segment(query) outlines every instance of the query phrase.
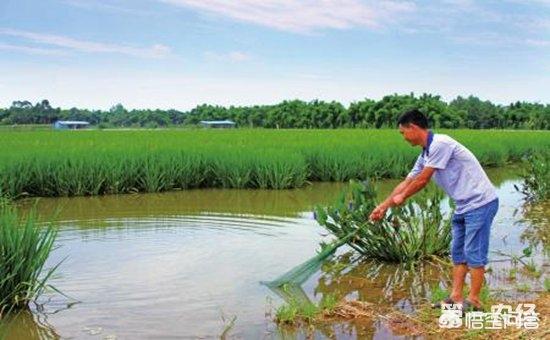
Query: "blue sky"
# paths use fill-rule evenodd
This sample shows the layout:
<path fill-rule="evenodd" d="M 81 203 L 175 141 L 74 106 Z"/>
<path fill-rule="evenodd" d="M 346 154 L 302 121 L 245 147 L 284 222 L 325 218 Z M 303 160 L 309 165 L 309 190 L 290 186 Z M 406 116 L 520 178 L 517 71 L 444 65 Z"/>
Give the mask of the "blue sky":
<path fill-rule="evenodd" d="M 366 97 L 376 99 L 391 93 L 430 92 L 449 100 L 459 95 L 474 95 L 502 104 L 522 100 L 550 103 L 550 0 L 511 0 L 491 1 L 448 0 L 444 1 L 292 0 L 1 0 L 0 8 L 0 107 L 8 107 L 14 99 L 36 101 L 46 98 L 55 106 L 107 109 L 118 102 L 129 108 L 173 108 L 185 110 L 202 103 L 229 105 L 269 104 L 293 98 L 335 100 L 346 104 Z"/>

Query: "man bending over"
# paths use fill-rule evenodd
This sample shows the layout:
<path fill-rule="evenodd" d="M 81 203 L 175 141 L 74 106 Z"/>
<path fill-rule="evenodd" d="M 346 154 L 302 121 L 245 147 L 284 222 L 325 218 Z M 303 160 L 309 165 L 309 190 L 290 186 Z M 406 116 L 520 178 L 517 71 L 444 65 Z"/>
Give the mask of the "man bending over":
<path fill-rule="evenodd" d="M 484 279 L 485 266 L 488 262 L 488 250 L 491 225 L 499 204 L 495 189 L 475 156 L 465 147 L 449 136 L 441 134 L 435 134 L 428 129 L 428 121 L 425 115 L 418 110 L 411 110 L 403 114 L 398 120 L 399 130 L 407 142 L 414 146 L 422 146 L 422 151 L 408 176 L 401 182 L 385 200 L 372 211 L 370 219 L 375 221 L 383 218 L 389 208 L 403 204 L 406 200 L 426 186 L 432 177 L 455 203 L 456 209 L 452 217 L 452 238 L 451 255 L 454 266 L 452 272 L 453 281 L 451 295 L 434 307 L 440 307 L 442 303 L 462 305 L 463 310 L 471 309 L 481 310 L 480 292 Z M 462 294 L 465 278 L 468 271 L 471 276 L 471 284 L 469 296 L 465 299 Z"/>

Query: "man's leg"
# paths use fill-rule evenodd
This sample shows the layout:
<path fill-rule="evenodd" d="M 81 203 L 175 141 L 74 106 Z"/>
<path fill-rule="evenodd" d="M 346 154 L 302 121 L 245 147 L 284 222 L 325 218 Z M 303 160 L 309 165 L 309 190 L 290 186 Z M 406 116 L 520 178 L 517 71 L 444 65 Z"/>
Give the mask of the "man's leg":
<path fill-rule="evenodd" d="M 463 298 L 463 293 L 462 295 L 465 279 L 465 277 L 468 272 L 468 268 L 466 264 L 455 264 L 453 267 L 453 275 L 452 292 L 450 296 L 454 302 L 462 302 Z"/>
<path fill-rule="evenodd" d="M 491 225 L 498 209 L 498 199 L 470 212 L 465 214 L 466 235 L 465 246 L 465 255 L 467 260 L 467 264 L 470 269 L 471 281 L 471 285 L 468 299 L 474 306 L 479 307 L 481 306 L 480 294 L 484 281 L 485 266 L 488 262 L 488 251 Z"/>
<path fill-rule="evenodd" d="M 471 285 L 468 300 L 474 304 L 474 306 L 479 307 L 481 306 L 480 293 L 484 280 L 485 266 L 470 268 L 470 273 Z"/>
<path fill-rule="evenodd" d="M 465 277 L 468 272 L 468 268 L 466 264 L 466 258 L 464 253 L 465 239 L 465 221 L 463 216 L 459 215 L 454 215 L 452 218 L 452 238 L 451 255 L 453 263 L 454 264 L 452 274 L 453 278 L 452 287 L 452 291 L 450 297 L 454 302 L 462 302 L 463 298 L 462 293 L 464 285 Z"/>

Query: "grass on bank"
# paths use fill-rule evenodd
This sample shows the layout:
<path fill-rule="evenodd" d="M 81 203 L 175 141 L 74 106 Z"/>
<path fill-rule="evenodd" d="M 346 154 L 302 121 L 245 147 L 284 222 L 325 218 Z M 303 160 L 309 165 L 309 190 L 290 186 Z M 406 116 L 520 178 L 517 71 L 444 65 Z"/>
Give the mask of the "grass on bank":
<path fill-rule="evenodd" d="M 317 303 L 312 302 L 308 300 L 302 301 L 299 299 L 291 299 L 277 309 L 275 319 L 278 324 L 294 325 L 298 323 L 303 323 L 307 324 L 311 323 L 323 313 L 331 313 L 335 308 L 339 302 L 335 295 L 329 294 L 323 296 L 321 300 Z"/>
<path fill-rule="evenodd" d="M 373 306 L 371 303 L 354 300 L 350 300 L 339 298 L 333 294 L 326 294 L 317 302 L 313 302 L 306 298 L 299 298 L 288 295 L 285 303 L 278 307 L 275 312 L 275 317 L 274 321 L 280 326 L 293 328 L 308 327 L 314 327 L 315 325 L 339 321 L 358 319 L 371 318 L 375 315 Z"/>

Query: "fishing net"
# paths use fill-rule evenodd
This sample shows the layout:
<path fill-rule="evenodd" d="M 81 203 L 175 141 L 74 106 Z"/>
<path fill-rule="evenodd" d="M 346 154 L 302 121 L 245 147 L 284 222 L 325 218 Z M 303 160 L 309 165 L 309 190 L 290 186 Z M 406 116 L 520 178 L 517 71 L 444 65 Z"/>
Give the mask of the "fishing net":
<path fill-rule="evenodd" d="M 340 247 L 345 244 L 367 257 L 389 262 L 406 262 L 434 255 L 447 255 L 450 247 L 450 219 L 441 213 L 441 203 L 444 197 L 440 191 L 428 190 L 426 194 L 420 196 L 414 203 L 410 201 L 403 207 L 392 209 L 389 213 L 387 218 L 374 223 L 369 220 L 369 215 L 376 206 L 376 190 L 372 182 L 366 181 L 362 183 L 351 181 L 348 189 L 341 194 L 334 206 L 324 207 L 315 207 L 315 217 L 319 224 L 332 233 L 337 239 L 331 243 L 322 245 L 321 251 L 315 256 L 280 276 L 272 281 L 262 283 L 271 288 L 280 287 L 284 285 L 300 285 L 319 269 L 323 262 Z"/>
<path fill-rule="evenodd" d="M 355 233 L 350 233 L 350 234 L 327 245 L 323 246 L 320 252 L 315 256 L 288 271 L 272 281 L 266 282 L 261 282 L 270 288 L 274 288 L 281 287 L 285 285 L 293 286 L 294 285 L 299 286 L 304 282 L 321 267 L 322 263 L 329 257 L 341 246 L 347 243 L 352 238 Z"/>
<path fill-rule="evenodd" d="M 347 243 L 353 247 L 353 239 L 360 231 L 360 225 L 347 223 L 339 229 L 327 227 L 326 223 L 335 223 L 347 221 L 352 221 L 349 217 L 339 218 L 345 214 L 347 215 L 352 214 L 354 219 L 361 221 L 368 221 L 368 216 L 374 207 L 374 198 L 376 194 L 373 186 L 366 182 L 361 185 L 355 185 L 358 183 L 352 182 L 351 186 L 357 201 L 352 200 L 347 207 L 345 205 L 347 192 L 343 192 L 339 197 L 337 201 L 337 207 L 324 209 L 317 207 L 315 211 L 315 217 L 317 221 L 335 235 L 337 239 L 330 243 L 321 245 L 321 249 L 317 255 L 288 271 L 272 281 L 261 283 L 273 289 L 285 285 L 300 285 L 319 269 L 325 260 L 336 252 L 338 248 Z M 327 209 L 331 209 L 336 220 L 332 222 L 328 221 Z M 356 208 L 360 209 L 354 209 L 354 203 Z"/>

